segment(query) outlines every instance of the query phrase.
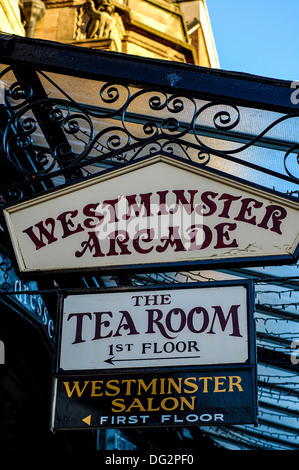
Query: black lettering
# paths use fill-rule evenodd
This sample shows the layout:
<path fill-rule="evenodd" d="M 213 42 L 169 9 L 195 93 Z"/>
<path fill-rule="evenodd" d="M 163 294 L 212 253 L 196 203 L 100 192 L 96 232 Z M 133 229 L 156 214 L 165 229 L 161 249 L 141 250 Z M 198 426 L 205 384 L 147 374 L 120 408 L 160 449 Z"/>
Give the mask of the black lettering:
<path fill-rule="evenodd" d="M 215 313 L 214 311 L 214 316 L 212 320 L 212 324 L 210 330 L 206 333 L 211 334 L 216 334 L 213 330 L 214 324 L 217 317 L 219 321 L 222 331 L 224 331 L 228 323 L 230 317 L 231 317 L 232 323 L 232 333 L 228 336 L 232 336 L 241 337 L 244 335 L 241 335 L 239 326 L 238 311 L 240 305 L 232 305 L 228 314 L 226 318 L 225 319 L 224 314 L 221 306 L 213 306 Z"/>

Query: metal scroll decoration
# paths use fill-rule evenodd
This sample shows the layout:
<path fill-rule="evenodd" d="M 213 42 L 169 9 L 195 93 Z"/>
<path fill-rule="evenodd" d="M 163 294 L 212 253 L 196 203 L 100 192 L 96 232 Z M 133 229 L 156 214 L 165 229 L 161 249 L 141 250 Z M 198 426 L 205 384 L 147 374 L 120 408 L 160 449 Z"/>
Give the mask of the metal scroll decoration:
<path fill-rule="evenodd" d="M 284 175 L 276 173 L 271 169 L 264 169 L 259 165 L 242 160 L 241 153 L 259 142 L 275 127 L 282 122 L 299 116 L 299 112 L 281 116 L 255 137 L 242 142 L 232 139 L 233 147 L 228 149 L 224 136 L 237 129 L 241 119 L 241 110 L 234 104 L 215 101 L 205 102 L 183 93 L 170 94 L 164 90 L 156 88 L 134 88 L 122 83 L 102 83 L 92 106 L 76 102 L 49 77 L 42 72 L 38 72 L 44 81 L 48 82 L 59 97 L 49 96 L 37 99 L 29 82 L 17 80 L 5 88 L 3 104 L 7 114 L 6 124 L 2 129 L 2 154 L 17 171 L 22 173 L 27 180 L 70 174 L 76 169 L 81 171 L 83 176 L 88 173 L 88 167 L 104 162 L 115 166 L 148 155 L 159 153 L 170 155 L 177 155 L 205 165 L 209 164 L 211 155 L 281 177 L 295 183 L 299 181 L 299 144 L 295 144 L 285 151 L 283 159 Z M 15 190 L 10 192 L 10 199 L 20 199 L 23 192 Z M 5 74 L 11 74 L 10 66 L 0 75 L 0 79 L 5 84 Z"/>

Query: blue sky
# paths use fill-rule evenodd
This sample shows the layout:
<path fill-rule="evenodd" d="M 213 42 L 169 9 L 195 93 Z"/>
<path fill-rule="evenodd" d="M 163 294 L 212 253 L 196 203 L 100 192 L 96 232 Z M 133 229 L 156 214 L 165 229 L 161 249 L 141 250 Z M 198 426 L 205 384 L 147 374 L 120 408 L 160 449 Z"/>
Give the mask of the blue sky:
<path fill-rule="evenodd" d="M 289 80 L 299 80 L 299 0 L 206 0 L 220 64 L 221 69 L 241 72 L 245 72 L 268 77 Z"/>

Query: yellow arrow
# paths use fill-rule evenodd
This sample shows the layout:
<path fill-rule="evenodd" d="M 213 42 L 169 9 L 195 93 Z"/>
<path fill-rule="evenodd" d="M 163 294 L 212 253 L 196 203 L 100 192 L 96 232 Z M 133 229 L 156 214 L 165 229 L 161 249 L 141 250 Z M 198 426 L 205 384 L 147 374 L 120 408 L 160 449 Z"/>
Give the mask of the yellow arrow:
<path fill-rule="evenodd" d="M 91 419 L 91 415 L 87 416 L 86 418 L 82 419 L 82 421 L 89 425 L 90 425 Z"/>

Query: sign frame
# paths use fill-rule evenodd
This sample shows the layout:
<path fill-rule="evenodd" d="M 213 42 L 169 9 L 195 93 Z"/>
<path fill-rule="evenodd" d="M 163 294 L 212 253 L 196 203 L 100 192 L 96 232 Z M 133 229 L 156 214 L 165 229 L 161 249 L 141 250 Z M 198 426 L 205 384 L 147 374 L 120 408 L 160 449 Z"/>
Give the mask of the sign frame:
<path fill-rule="evenodd" d="M 171 374 L 168 372 L 162 372 L 156 373 L 155 377 L 158 381 L 161 375 L 163 380 L 169 374 L 172 378 L 176 375 L 181 376 L 188 375 L 203 377 L 208 375 L 220 378 L 228 378 L 223 374 L 234 374 L 230 377 L 246 376 L 249 383 L 246 400 L 249 410 L 245 419 L 240 417 L 238 411 L 233 414 L 233 418 L 228 421 L 224 421 L 222 416 L 221 409 L 198 409 L 185 416 L 185 422 L 182 415 L 171 414 L 168 410 L 166 415 L 170 418 L 163 419 L 161 414 L 154 416 L 154 420 L 150 421 L 151 416 L 137 413 L 126 416 L 134 420 L 128 419 L 124 420 L 124 416 L 113 414 L 109 415 L 105 409 L 91 410 L 85 400 L 81 403 L 83 410 L 78 409 L 77 405 L 67 404 L 65 399 L 61 399 L 58 389 L 64 381 L 68 382 L 73 381 L 77 382 L 82 381 L 103 381 L 112 377 L 114 382 L 116 381 L 115 376 L 99 375 L 77 376 L 58 376 L 53 379 L 51 416 L 50 421 L 50 430 L 53 432 L 59 431 L 73 430 L 141 428 L 192 426 L 222 426 L 246 424 L 257 424 L 258 403 L 257 398 L 256 371 L 254 367 L 246 366 L 232 368 L 227 366 L 220 371 L 211 367 L 208 369 L 204 368 L 196 371 L 187 369 Z M 97 419 L 102 416 L 107 416 L 100 424 L 95 423 L 93 418 L 95 413 L 97 413 Z M 58 405 L 66 410 L 67 416 L 63 416 L 64 412 L 57 413 Z M 150 374 L 139 373 L 138 377 L 142 380 L 146 379 Z M 130 381 L 132 375 L 126 373 L 122 375 L 123 379 Z M 229 407 L 234 409 L 234 402 L 230 402 Z M 76 425 L 71 421 L 74 417 Z M 142 417 L 147 417 L 147 420 L 143 420 Z M 71 412 L 74 416 L 70 419 Z M 208 415 L 207 419 L 202 417 Z M 220 413 L 220 420 L 217 419 Z M 219 381 L 220 385 L 224 383 Z M 68 386 L 72 388 L 73 384 Z M 112 419 L 114 415 L 116 419 Z M 160 422 L 156 421 L 160 418 Z M 227 406 L 226 400 L 224 403 Z"/>
<path fill-rule="evenodd" d="M 103 294 L 130 293 L 134 294 L 155 291 L 159 293 L 175 291 L 181 291 L 183 296 L 187 294 L 188 289 L 205 289 L 232 287 L 236 286 L 245 288 L 246 293 L 247 315 L 248 360 L 246 364 L 251 365 L 255 363 L 255 350 L 250 346 L 254 344 L 255 333 L 254 328 L 254 282 L 250 279 L 236 279 L 232 280 L 199 282 L 163 284 L 146 286 L 132 286 L 78 289 L 66 289 L 60 294 L 59 317 L 57 339 L 55 350 L 55 373 L 66 375 L 75 373 L 80 375 L 89 373 L 92 374 L 96 373 L 107 374 L 116 373 L 127 371 L 130 373 L 137 369 L 143 372 L 150 370 L 155 371 L 163 370 L 165 371 L 172 367 L 171 365 L 167 365 L 159 367 L 151 366 L 135 366 L 131 368 L 116 367 L 112 369 L 96 368 L 92 369 L 64 369 L 60 368 L 60 354 L 62 346 L 62 328 L 63 320 L 64 300 L 70 295 L 74 296 L 83 294 L 88 302 L 89 294 Z M 193 366 L 188 365 L 174 366 L 177 369 L 183 369 L 187 367 L 194 370 L 198 367 L 208 367 L 211 365 L 201 364 Z M 225 363 L 228 364 L 236 364 L 241 365 L 244 363 Z M 226 364 L 222 363 L 220 367 Z"/>
<path fill-rule="evenodd" d="M 175 374 L 213 374 L 220 375 L 232 373 L 243 373 L 250 378 L 251 398 L 251 423 L 256 423 L 257 417 L 257 379 L 254 313 L 254 282 L 250 279 L 237 279 L 233 280 L 165 284 L 154 286 L 132 286 L 92 289 L 94 293 L 128 292 L 137 293 L 156 290 L 157 293 L 177 289 L 186 294 L 187 288 L 205 288 L 235 286 L 243 286 L 246 290 L 247 309 L 248 359 L 245 363 L 206 365 L 173 366 L 128 368 L 80 370 L 60 370 L 59 362 L 61 343 L 62 318 L 63 300 L 67 295 L 86 294 L 90 293 L 90 289 L 68 289 L 60 294 L 59 325 L 56 339 L 55 358 L 53 366 L 52 401 L 51 422 L 51 431 L 71 429 L 86 429 L 125 428 L 131 426 L 128 424 L 117 426 L 113 423 L 104 423 L 100 426 L 91 423 L 89 417 L 86 421 L 84 415 L 76 427 L 69 427 L 68 423 L 65 427 L 57 425 L 55 419 L 57 403 L 57 392 L 62 381 L 99 380 L 97 379 L 108 380 L 111 376 L 115 381 L 119 376 L 124 377 L 159 377 L 166 375 L 171 376 Z M 211 425 L 211 422 L 187 422 L 177 421 L 172 426 L 203 425 Z M 139 423 L 135 421 L 134 427 L 147 427 L 158 426 L 147 422 Z M 237 419 L 233 421 L 213 424 L 217 425 L 240 424 Z M 171 422 L 167 422 L 158 424 L 164 426 L 169 426 Z"/>
<path fill-rule="evenodd" d="M 93 185 L 96 180 L 106 182 L 115 178 L 159 162 L 164 162 L 176 168 L 180 168 L 208 179 L 226 184 L 230 187 L 241 188 L 253 195 L 267 196 L 275 204 L 283 204 L 295 210 L 299 210 L 298 202 L 293 198 L 284 194 L 263 187 L 235 176 L 228 175 L 218 170 L 205 167 L 197 163 L 175 156 L 167 156 L 162 154 L 154 156 L 147 156 L 113 169 L 105 170 L 96 175 L 48 191 L 43 195 L 28 199 L 18 204 L 8 204 L 3 206 L 4 220 L 10 239 L 18 269 L 24 276 L 31 276 L 37 273 L 45 276 L 51 273 L 79 272 L 83 273 L 92 270 L 97 271 L 102 274 L 118 273 L 131 271 L 137 273 L 158 271 L 162 272 L 181 269 L 218 269 L 226 267 L 278 265 L 295 263 L 299 255 L 299 234 L 296 235 L 292 247 L 292 253 L 290 246 L 285 252 L 278 254 L 251 254 L 248 250 L 248 255 L 235 255 L 228 257 L 219 254 L 204 258 L 200 256 L 200 251 L 196 250 L 198 258 L 175 261 L 178 256 L 177 252 L 172 256 L 173 260 L 165 261 L 146 261 L 128 264 L 128 259 L 124 260 L 124 255 L 115 263 L 103 265 L 82 263 L 78 266 L 62 267 L 44 267 L 27 268 L 12 219 L 14 213 L 35 206 L 41 201 L 47 201 L 65 194 L 73 193 L 82 188 L 88 188 Z"/>

